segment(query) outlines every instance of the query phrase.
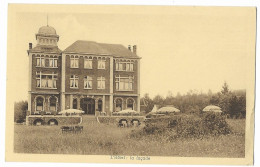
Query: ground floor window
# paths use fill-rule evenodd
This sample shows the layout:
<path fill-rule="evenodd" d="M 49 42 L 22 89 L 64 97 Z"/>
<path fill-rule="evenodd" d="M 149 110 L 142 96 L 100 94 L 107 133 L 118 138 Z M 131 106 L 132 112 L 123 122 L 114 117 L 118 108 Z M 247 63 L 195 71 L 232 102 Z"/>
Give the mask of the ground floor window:
<path fill-rule="evenodd" d="M 129 109 L 133 110 L 134 108 L 134 100 L 130 98 L 131 99 L 127 99 L 127 109 Z"/>
<path fill-rule="evenodd" d="M 73 109 L 77 109 L 77 99 L 73 99 Z"/>
<path fill-rule="evenodd" d="M 102 111 L 102 100 L 100 98 L 98 101 L 98 111 Z"/>
<path fill-rule="evenodd" d="M 121 111 L 122 109 L 122 99 L 118 98 L 116 100 L 116 111 Z"/>
<path fill-rule="evenodd" d="M 43 111 L 44 107 L 44 105 L 43 101 L 44 101 L 43 97 L 37 97 L 36 102 L 36 111 Z"/>
<path fill-rule="evenodd" d="M 50 111 L 56 111 L 57 100 L 56 97 L 51 97 L 50 100 Z"/>

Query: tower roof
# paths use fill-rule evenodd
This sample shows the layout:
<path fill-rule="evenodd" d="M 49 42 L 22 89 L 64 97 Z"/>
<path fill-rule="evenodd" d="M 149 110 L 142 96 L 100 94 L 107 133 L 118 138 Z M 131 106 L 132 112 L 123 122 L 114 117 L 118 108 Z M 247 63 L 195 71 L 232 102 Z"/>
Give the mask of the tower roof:
<path fill-rule="evenodd" d="M 43 26 L 39 28 L 38 34 L 49 35 L 57 35 L 56 32 L 56 31 L 53 27 L 46 25 L 48 26 Z"/>

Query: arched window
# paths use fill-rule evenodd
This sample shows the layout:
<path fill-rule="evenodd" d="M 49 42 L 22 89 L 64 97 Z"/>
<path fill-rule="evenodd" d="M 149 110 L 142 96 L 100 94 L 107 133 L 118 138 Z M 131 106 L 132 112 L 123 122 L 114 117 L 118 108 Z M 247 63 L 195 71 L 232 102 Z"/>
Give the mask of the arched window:
<path fill-rule="evenodd" d="M 51 97 L 50 100 L 50 111 L 56 111 L 57 100 L 56 97 Z"/>
<path fill-rule="evenodd" d="M 102 111 L 102 100 L 100 98 L 98 101 L 98 111 Z"/>
<path fill-rule="evenodd" d="M 37 97 L 36 102 L 36 111 L 43 111 L 44 109 L 44 102 L 43 104 L 44 99 L 41 97 Z"/>
<path fill-rule="evenodd" d="M 134 108 L 134 100 L 130 98 L 130 99 L 127 100 L 127 109 L 129 109 L 133 110 Z"/>
<path fill-rule="evenodd" d="M 73 99 L 73 109 L 77 109 L 77 99 Z"/>
<path fill-rule="evenodd" d="M 121 111 L 122 109 L 122 100 L 123 99 L 119 98 L 117 99 L 116 100 L 116 111 Z"/>

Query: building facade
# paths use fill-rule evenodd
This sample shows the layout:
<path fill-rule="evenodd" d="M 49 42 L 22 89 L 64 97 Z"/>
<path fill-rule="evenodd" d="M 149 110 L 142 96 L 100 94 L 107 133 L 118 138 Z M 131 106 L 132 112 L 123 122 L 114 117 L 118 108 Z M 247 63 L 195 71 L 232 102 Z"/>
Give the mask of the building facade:
<path fill-rule="evenodd" d="M 136 53 L 136 46 L 126 48 L 122 45 L 114 44 L 99 43 L 92 41 L 84 41 L 78 40 L 61 52 L 58 46 L 59 37 L 56 33 L 56 31 L 53 27 L 47 26 L 41 27 L 36 35 L 37 44 L 34 48 L 30 42 L 28 51 L 29 61 L 29 81 L 28 104 L 28 111 L 32 114 L 56 114 L 60 111 L 71 108 L 83 110 L 87 114 L 96 114 L 99 112 L 108 115 L 114 112 L 126 109 L 132 109 L 140 112 L 140 58 Z"/>

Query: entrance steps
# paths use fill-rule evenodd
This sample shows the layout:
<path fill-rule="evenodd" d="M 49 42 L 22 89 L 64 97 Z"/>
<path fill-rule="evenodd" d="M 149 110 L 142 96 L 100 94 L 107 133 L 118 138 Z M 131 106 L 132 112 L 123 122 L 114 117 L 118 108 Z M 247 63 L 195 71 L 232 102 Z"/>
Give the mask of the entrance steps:
<path fill-rule="evenodd" d="M 97 120 L 95 116 L 93 115 L 82 115 L 82 123 L 85 124 L 91 124 L 95 123 L 96 125 L 97 121 Z"/>

